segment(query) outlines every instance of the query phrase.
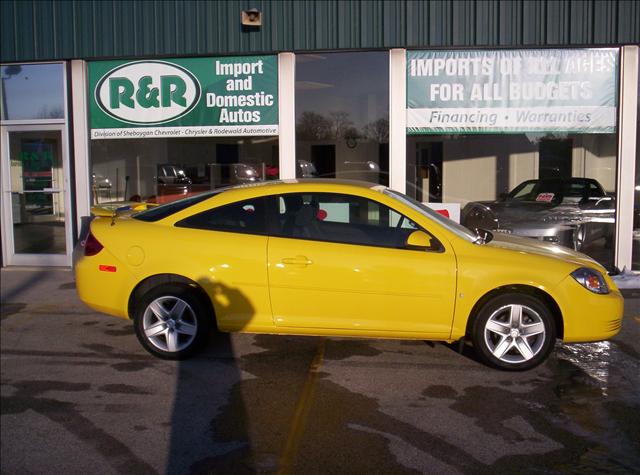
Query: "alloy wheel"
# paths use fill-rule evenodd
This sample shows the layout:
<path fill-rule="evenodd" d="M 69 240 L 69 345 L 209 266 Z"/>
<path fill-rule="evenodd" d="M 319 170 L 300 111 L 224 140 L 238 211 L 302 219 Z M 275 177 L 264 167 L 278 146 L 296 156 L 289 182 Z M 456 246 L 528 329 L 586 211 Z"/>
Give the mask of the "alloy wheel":
<path fill-rule="evenodd" d="M 196 337 L 198 328 L 198 324 L 194 310 L 186 301 L 174 296 L 163 296 L 155 299 L 147 306 L 143 315 L 143 331 L 145 336 L 150 343 L 160 350 L 173 353 L 181 351 L 189 347 Z"/>
<path fill-rule="evenodd" d="M 544 345 L 547 333 L 544 321 L 536 311 L 526 305 L 516 304 L 510 304 L 499 308 L 493 312 L 487 320 L 484 329 L 484 338 L 487 348 L 495 358 L 502 362 L 513 364 L 526 362 L 532 359 L 540 352 Z"/>

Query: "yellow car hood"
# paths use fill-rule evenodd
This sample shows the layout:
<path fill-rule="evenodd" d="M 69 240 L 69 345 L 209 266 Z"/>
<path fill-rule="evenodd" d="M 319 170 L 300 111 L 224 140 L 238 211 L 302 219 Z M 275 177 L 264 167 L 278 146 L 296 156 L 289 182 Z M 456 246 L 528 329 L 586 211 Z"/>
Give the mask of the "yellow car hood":
<path fill-rule="evenodd" d="M 570 263 L 580 266 L 585 266 L 593 268 L 597 268 L 606 274 L 606 269 L 600 264 L 588 256 L 565 247 L 530 238 L 498 233 L 493 233 L 493 239 L 485 245 L 489 246 L 543 256 L 558 258 Z"/>

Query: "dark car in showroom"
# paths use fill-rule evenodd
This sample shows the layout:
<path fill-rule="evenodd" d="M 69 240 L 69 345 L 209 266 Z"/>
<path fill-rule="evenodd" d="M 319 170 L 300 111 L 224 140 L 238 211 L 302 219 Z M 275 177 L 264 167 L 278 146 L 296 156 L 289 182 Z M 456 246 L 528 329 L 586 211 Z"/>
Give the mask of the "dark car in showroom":
<path fill-rule="evenodd" d="M 463 209 L 461 216 L 461 224 L 472 229 L 483 229 L 503 233 L 524 236 L 562 245 L 580 251 L 598 240 L 604 240 L 605 246 L 610 246 L 613 240 L 615 217 L 615 199 L 606 193 L 598 180 L 587 178 L 544 178 L 527 180 L 521 183 L 512 190 L 495 201 L 470 202 Z"/>

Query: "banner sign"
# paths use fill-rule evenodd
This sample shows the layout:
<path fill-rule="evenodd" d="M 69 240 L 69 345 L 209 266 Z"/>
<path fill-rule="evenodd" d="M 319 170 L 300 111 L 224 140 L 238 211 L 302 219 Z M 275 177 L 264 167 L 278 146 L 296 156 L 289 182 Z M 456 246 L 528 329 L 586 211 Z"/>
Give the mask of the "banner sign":
<path fill-rule="evenodd" d="M 611 133 L 616 131 L 616 108 L 618 93 L 618 48 L 602 49 L 579 49 L 460 51 L 407 51 L 407 134 L 562 132 Z"/>
<path fill-rule="evenodd" d="M 109 139 L 179 137 L 278 135 L 278 68 L 277 55 L 263 56 L 184 58 L 165 60 L 118 61 L 89 62 L 90 106 L 91 139 Z"/>

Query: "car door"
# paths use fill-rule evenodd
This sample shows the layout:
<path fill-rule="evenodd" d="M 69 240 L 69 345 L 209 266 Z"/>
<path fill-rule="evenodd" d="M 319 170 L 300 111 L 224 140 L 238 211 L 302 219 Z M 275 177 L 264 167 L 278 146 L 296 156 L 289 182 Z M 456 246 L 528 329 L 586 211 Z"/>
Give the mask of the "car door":
<path fill-rule="evenodd" d="M 456 280 L 456 263 L 454 253 L 433 238 L 431 249 L 412 250 L 405 247 L 406 237 L 418 227 L 399 213 L 376 201 L 353 195 L 329 193 L 293 193 L 279 196 L 279 231 L 268 239 L 268 266 L 270 293 L 275 324 L 280 327 L 319 329 L 341 329 L 371 334 L 382 332 L 400 335 L 406 331 L 443 337 L 449 334 L 452 321 Z"/>

